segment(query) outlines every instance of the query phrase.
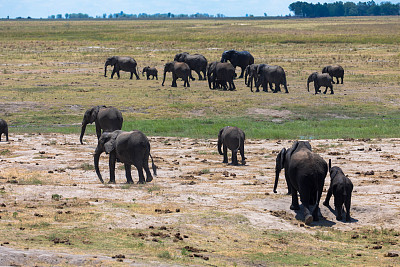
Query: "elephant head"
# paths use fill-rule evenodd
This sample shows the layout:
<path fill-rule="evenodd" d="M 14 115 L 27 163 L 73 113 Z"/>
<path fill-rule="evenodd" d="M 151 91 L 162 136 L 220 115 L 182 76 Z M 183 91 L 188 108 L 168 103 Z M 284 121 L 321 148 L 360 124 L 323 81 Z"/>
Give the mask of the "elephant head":
<path fill-rule="evenodd" d="M 81 130 L 80 139 L 80 143 L 83 144 L 83 138 L 87 124 L 90 124 L 94 122 L 97 118 L 98 113 L 100 109 L 105 107 L 107 106 L 96 106 L 94 107 L 89 109 L 85 112 L 82 123 Z"/>
<path fill-rule="evenodd" d="M 218 62 L 212 62 L 208 64 L 207 69 L 207 77 L 209 85 L 209 88 L 212 89 L 212 84 L 215 80 L 216 79 L 215 75 L 216 65 Z"/>
<path fill-rule="evenodd" d="M 147 72 L 150 67 L 148 66 L 146 67 L 144 67 L 142 72 L 142 76 L 144 76 L 144 73 Z"/>
<path fill-rule="evenodd" d="M 106 75 L 107 70 L 107 66 L 109 65 L 114 66 L 116 64 L 117 60 L 117 59 L 114 55 L 113 57 L 109 57 L 106 61 L 105 64 L 105 68 L 104 77 L 108 77 Z"/>
<path fill-rule="evenodd" d="M 174 58 L 174 61 L 181 62 L 185 62 L 186 59 L 189 54 L 190 53 L 184 52 L 182 53 L 176 54 Z"/>
<path fill-rule="evenodd" d="M 308 78 L 307 83 L 307 89 L 309 92 L 309 83 L 314 82 L 314 81 L 317 77 L 318 73 L 316 72 L 312 73 Z"/>
<path fill-rule="evenodd" d="M 325 66 L 324 68 L 323 66 L 322 73 L 329 73 L 331 66 Z"/>
<path fill-rule="evenodd" d="M 221 62 L 227 62 L 227 60 L 231 61 L 232 62 L 236 56 L 237 51 L 233 50 L 226 50 L 228 51 L 224 51 L 221 58 Z"/>
<path fill-rule="evenodd" d="M 168 72 L 173 72 L 174 70 L 174 65 L 175 61 L 173 62 L 169 62 L 165 64 L 164 69 L 164 74 L 163 79 L 162 86 L 164 86 L 165 79 L 167 71 Z"/>
<path fill-rule="evenodd" d="M 95 150 L 94 159 L 94 164 L 96 173 L 99 179 L 102 183 L 104 183 L 99 168 L 99 160 L 102 153 L 104 152 L 107 154 L 111 153 L 115 148 L 116 142 L 115 142 L 118 135 L 123 131 L 119 130 L 117 130 L 113 132 L 105 132 L 103 133 L 98 141 L 98 144 Z"/>

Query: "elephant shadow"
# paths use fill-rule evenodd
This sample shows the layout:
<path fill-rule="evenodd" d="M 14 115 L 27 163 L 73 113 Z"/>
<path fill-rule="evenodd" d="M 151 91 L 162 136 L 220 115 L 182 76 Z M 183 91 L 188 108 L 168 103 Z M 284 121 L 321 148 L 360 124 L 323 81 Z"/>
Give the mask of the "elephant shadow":
<path fill-rule="evenodd" d="M 348 223 L 354 223 L 358 222 L 358 220 L 354 218 L 350 215 L 350 221 L 341 220 L 341 222 Z M 336 216 L 336 214 L 335 209 L 334 209 L 329 205 L 330 206 L 325 206 L 332 214 Z M 344 214 L 344 209 L 342 209 L 342 214 Z M 345 218 L 345 216 L 342 217 Z"/>
<path fill-rule="evenodd" d="M 319 210 L 319 221 L 313 221 L 311 225 L 308 226 L 312 227 L 319 226 L 330 227 L 334 226 L 336 223 L 332 221 L 327 219 L 326 217 L 322 216 L 321 212 Z M 303 210 L 304 210 L 302 203 L 299 210 L 294 210 L 295 214 L 296 212 L 295 218 L 300 221 L 304 221 L 304 214 Z M 313 210 L 314 206 L 313 205 L 311 210 Z"/>

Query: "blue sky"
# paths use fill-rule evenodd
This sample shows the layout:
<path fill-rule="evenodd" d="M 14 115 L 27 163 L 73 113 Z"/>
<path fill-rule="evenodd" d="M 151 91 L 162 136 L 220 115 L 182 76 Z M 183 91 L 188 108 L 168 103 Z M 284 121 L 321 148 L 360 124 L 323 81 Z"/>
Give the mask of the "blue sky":
<path fill-rule="evenodd" d="M 265 13 L 272 16 L 283 15 L 288 15 L 290 12 L 288 8 L 289 4 L 297 0 L 226 0 L 222 1 L 214 0 L 176 0 L 172 1 L 168 0 L 163 1 L 157 0 L 53 0 L 0 0 L 0 18 L 5 18 L 8 16 L 11 18 L 19 17 L 46 18 L 50 15 L 62 14 L 64 18 L 65 13 L 85 13 L 94 17 L 98 15 L 123 12 L 128 14 L 149 13 L 147 14 L 162 13 L 184 14 L 205 13 L 212 15 L 219 13 L 229 16 L 243 16 L 250 14 L 257 16 L 261 16 Z M 313 0 L 310 1 L 302 0 L 308 2 L 335 2 L 336 0 L 317 1 Z M 400 0 L 396 0 L 391 3 L 398 3 Z M 378 3 L 382 1 L 374 1 Z M 365 2 L 368 0 L 361 0 Z M 341 1 L 346 2 L 346 0 Z"/>

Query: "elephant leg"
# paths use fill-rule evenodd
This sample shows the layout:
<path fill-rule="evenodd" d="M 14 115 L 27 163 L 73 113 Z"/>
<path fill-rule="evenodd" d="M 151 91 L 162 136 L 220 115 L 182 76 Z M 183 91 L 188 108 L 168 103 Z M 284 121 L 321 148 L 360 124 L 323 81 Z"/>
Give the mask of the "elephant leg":
<path fill-rule="evenodd" d="M 336 202 L 335 204 L 336 220 L 340 221 L 341 219 L 342 221 L 342 205 L 336 205 Z"/>
<path fill-rule="evenodd" d="M 297 189 L 296 191 L 293 187 L 292 189 L 292 203 L 290 207 L 291 210 L 298 210 L 300 209 L 298 201 Z"/>
<path fill-rule="evenodd" d="M 235 149 L 236 150 L 232 150 L 232 163 L 234 166 L 238 166 L 237 154 L 237 150 Z"/>
<path fill-rule="evenodd" d="M 325 92 L 324 90 L 323 94 L 327 94 L 326 93 L 328 89 L 328 87 L 326 87 Z"/>
<path fill-rule="evenodd" d="M 148 163 L 148 156 L 146 157 L 145 155 L 144 159 L 145 158 L 143 162 L 143 167 L 146 173 L 146 183 L 149 182 L 151 182 L 153 179 L 153 177 L 150 171 Z"/>
<path fill-rule="evenodd" d="M 192 72 L 190 69 L 189 78 L 193 81 L 196 79 L 192 76 Z"/>
<path fill-rule="evenodd" d="M 109 165 L 110 177 L 109 184 L 115 184 L 115 168 L 116 156 L 115 152 L 111 152 L 109 158 Z"/>
<path fill-rule="evenodd" d="M 280 90 L 280 86 L 277 82 L 275 85 L 275 91 L 274 89 L 273 93 L 277 93 L 278 92 L 282 90 Z"/>
<path fill-rule="evenodd" d="M 336 77 L 337 82 L 335 83 L 339 84 L 339 77 Z"/>
<path fill-rule="evenodd" d="M 150 80 L 150 76 L 151 75 L 147 74 L 147 80 Z M 153 78 L 154 80 L 154 77 Z"/>
<path fill-rule="evenodd" d="M 241 146 L 240 151 L 240 153 L 242 161 L 242 165 L 245 165 L 246 163 L 245 159 L 246 159 L 244 155 L 244 146 L 245 145 Z"/>
<path fill-rule="evenodd" d="M 194 71 L 198 74 L 199 78 L 199 80 L 203 80 L 203 78 L 200 71 L 198 70 Z"/>
<path fill-rule="evenodd" d="M 140 164 L 136 166 L 138 172 L 139 178 L 139 179 L 138 183 L 140 184 L 144 184 L 145 182 L 145 180 L 143 172 L 143 168 L 142 164 Z"/>
<path fill-rule="evenodd" d="M 239 77 L 239 78 L 243 78 L 244 74 L 245 68 L 241 67 L 241 73 Z"/>
<path fill-rule="evenodd" d="M 175 74 L 173 74 L 172 88 L 173 87 L 177 87 L 177 83 L 176 82 L 177 78 Z"/>
<path fill-rule="evenodd" d="M 343 75 L 341 78 L 341 84 L 343 84 Z"/>
<path fill-rule="evenodd" d="M 310 198 L 309 194 L 306 193 L 307 191 L 307 189 L 303 188 L 298 189 L 301 190 L 305 193 L 302 194 L 300 194 L 301 201 L 303 205 L 304 217 L 305 224 L 308 225 L 312 223 L 313 221 L 313 215 L 311 215 L 310 209 L 309 204 L 310 206 Z"/>
<path fill-rule="evenodd" d="M 140 78 L 136 71 L 136 68 L 133 72 L 135 75 L 137 80 L 141 79 Z M 132 79 L 132 78 L 131 77 L 131 79 Z"/>
<path fill-rule="evenodd" d="M 228 163 L 227 149 L 226 145 L 223 145 L 223 163 Z"/>
<path fill-rule="evenodd" d="M 345 200 L 346 216 L 346 221 L 351 221 L 350 213 L 351 201 L 351 194 L 347 196 Z"/>
<path fill-rule="evenodd" d="M 114 66 L 112 73 L 111 74 L 111 79 L 113 79 L 114 74 L 115 76 L 116 70 Z"/>
<path fill-rule="evenodd" d="M 330 188 L 329 187 L 325 201 L 324 200 L 323 205 L 329 207 L 329 202 L 332 195 L 332 189 Z"/>
<path fill-rule="evenodd" d="M 129 73 L 131 74 L 130 77 L 131 80 L 133 77 L 133 72 Z"/>
<path fill-rule="evenodd" d="M 333 88 L 332 84 L 330 87 L 331 93 L 332 94 L 334 94 Z"/>
<path fill-rule="evenodd" d="M 98 123 L 95 123 L 96 131 L 97 139 L 100 139 L 102 132 L 100 127 Z"/>
<path fill-rule="evenodd" d="M 285 93 L 289 93 L 287 88 L 287 84 L 285 82 L 284 86 L 285 90 Z"/>
<path fill-rule="evenodd" d="M 156 80 L 158 80 L 158 75 L 155 75 Z"/>
<path fill-rule="evenodd" d="M 132 165 L 128 164 L 125 163 L 124 165 L 125 169 L 125 173 L 127 181 L 127 184 L 132 184 L 134 183 L 132 179 L 131 172 L 131 166 Z"/>

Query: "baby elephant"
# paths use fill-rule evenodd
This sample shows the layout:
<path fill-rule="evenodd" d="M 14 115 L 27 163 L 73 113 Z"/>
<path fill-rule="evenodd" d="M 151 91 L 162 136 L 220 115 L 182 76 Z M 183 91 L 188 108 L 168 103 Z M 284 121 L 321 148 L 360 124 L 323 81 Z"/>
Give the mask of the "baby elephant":
<path fill-rule="evenodd" d="M 314 72 L 308 77 L 307 84 L 307 89 L 309 92 L 309 84 L 312 82 L 314 82 L 315 92 L 315 94 L 317 94 L 322 91 L 319 88 L 323 86 L 326 87 L 324 93 L 325 95 L 327 91 L 329 87 L 332 95 L 333 93 L 334 95 L 333 87 L 332 82 L 333 84 L 333 80 L 332 77 L 328 74 L 326 73 L 320 74 L 316 72 Z"/>
<path fill-rule="evenodd" d="M 104 132 L 99 139 L 94 156 L 94 162 L 96 173 L 103 184 L 103 180 L 99 170 L 99 159 L 101 154 L 105 152 L 109 155 L 110 183 L 115 183 L 115 164 L 116 160 L 124 163 L 127 183 L 133 183 L 131 172 L 131 165 L 133 165 L 137 168 L 139 176 L 139 182 L 137 183 L 143 184 L 146 182 L 151 182 L 153 178 L 149 169 L 148 162 L 149 156 L 151 156 L 153 173 L 156 175 L 156 167 L 153 161 L 153 159 L 150 153 L 150 144 L 146 136 L 141 132 L 137 130 L 126 132 L 121 130 L 117 130 L 112 132 Z M 144 180 L 143 169 L 145 170 L 147 178 Z"/>
<path fill-rule="evenodd" d="M 240 150 L 241 157 L 242 161 L 242 165 L 245 165 L 244 146 L 245 134 L 242 130 L 237 127 L 226 126 L 220 130 L 218 137 L 218 150 L 219 154 L 224 156 L 223 163 L 228 163 L 227 151 L 228 147 L 232 152 L 232 164 L 236 166 L 238 165 L 237 154 L 238 150 Z M 223 153 L 221 150 L 221 146 L 223 146 Z"/>
<path fill-rule="evenodd" d="M 156 78 L 157 81 L 158 79 L 158 72 L 156 68 L 147 66 L 148 67 L 143 68 L 142 74 L 144 77 L 144 73 L 146 73 L 147 79 L 148 81 L 150 78 L 150 76 L 153 76 L 152 79 Z"/>
<path fill-rule="evenodd" d="M 345 176 L 341 168 L 335 166 L 331 168 L 331 160 L 329 160 L 329 166 L 331 181 L 325 201 L 322 203 L 329 208 L 329 200 L 333 193 L 334 197 L 334 202 L 336 213 L 336 220 L 342 220 L 342 208 L 344 204 L 346 211 L 346 221 L 350 221 L 350 212 L 351 200 L 353 185 L 350 179 Z"/>
<path fill-rule="evenodd" d="M 1 140 L 1 135 L 4 134 L 6 138 L 7 143 L 9 141 L 8 136 L 8 126 L 6 121 L 2 119 L 0 119 L 0 142 Z"/>

